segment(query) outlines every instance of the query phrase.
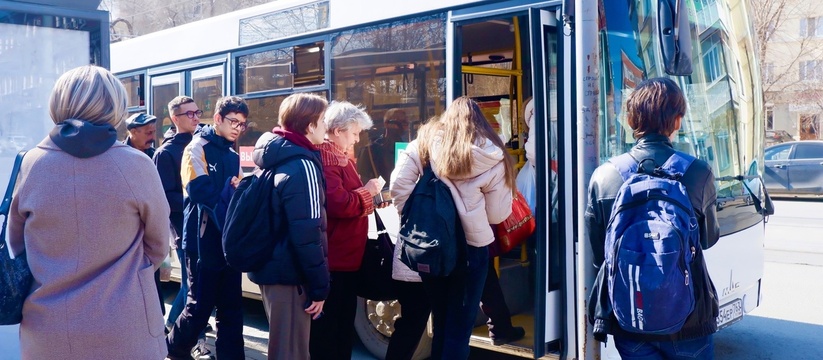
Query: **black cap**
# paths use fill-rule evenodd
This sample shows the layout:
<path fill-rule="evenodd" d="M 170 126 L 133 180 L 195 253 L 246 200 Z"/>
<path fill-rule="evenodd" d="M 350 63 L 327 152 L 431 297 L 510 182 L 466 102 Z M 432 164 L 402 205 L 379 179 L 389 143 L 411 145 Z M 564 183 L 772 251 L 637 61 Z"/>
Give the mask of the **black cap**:
<path fill-rule="evenodd" d="M 148 115 L 144 113 L 136 113 L 131 116 L 125 121 L 127 129 L 131 129 L 135 128 L 154 123 L 156 121 L 156 117 L 152 115 Z"/>

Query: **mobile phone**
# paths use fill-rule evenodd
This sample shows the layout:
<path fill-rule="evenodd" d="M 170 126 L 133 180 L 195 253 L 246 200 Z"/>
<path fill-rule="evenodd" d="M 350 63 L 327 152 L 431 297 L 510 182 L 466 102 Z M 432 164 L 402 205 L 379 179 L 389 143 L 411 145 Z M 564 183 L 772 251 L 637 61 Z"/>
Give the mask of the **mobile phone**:
<path fill-rule="evenodd" d="M 392 198 L 390 190 L 386 187 L 381 190 L 378 194 L 373 197 L 374 205 L 380 205 L 384 203 L 390 203 L 392 202 Z"/>

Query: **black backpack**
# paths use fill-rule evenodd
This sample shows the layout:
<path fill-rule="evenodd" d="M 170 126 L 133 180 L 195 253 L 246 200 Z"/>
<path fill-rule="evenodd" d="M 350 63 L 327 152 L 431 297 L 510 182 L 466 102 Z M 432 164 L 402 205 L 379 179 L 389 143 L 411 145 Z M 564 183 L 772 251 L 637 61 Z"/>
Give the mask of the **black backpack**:
<path fill-rule="evenodd" d="M 262 173 L 244 177 L 240 182 L 231 198 L 228 206 L 222 240 L 224 256 L 229 266 L 241 272 L 250 272 L 258 270 L 264 266 L 271 258 L 276 242 L 275 235 L 282 219 L 276 213 L 280 199 L 274 188 L 274 180 L 275 170 L 266 168 Z"/>
<path fill-rule="evenodd" d="M 466 245 L 461 224 L 455 207 L 455 203 L 448 186 L 436 177 L 430 166 L 427 165 L 403 208 L 401 219 L 401 224 L 398 236 L 398 243 L 401 247 L 400 260 L 411 269 L 421 274 L 432 276 L 448 276 L 455 268 L 459 257 L 464 256 Z"/>

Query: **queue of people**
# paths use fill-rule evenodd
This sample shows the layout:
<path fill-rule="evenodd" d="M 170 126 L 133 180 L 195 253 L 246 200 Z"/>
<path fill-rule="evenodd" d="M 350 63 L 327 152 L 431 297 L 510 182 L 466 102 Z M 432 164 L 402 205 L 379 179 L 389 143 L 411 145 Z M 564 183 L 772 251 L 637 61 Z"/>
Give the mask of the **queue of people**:
<path fill-rule="evenodd" d="M 243 99 L 231 95 L 218 99 L 210 126 L 199 123 L 203 113 L 191 97 L 179 96 L 167 103 L 172 125 L 158 150 L 152 147 L 157 118 L 146 114 L 126 115 L 126 92 L 118 79 L 102 67 L 86 66 L 69 71 L 58 80 L 49 102 L 54 126 L 52 133 L 26 155 L 11 210 L 10 234 L 12 249 L 18 253 L 25 246 L 36 283 L 26 302 L 20 332 L 23 359 L 50 358 L 58 347 L 62 357 L 72 359 L 131 357 L 137 359 L 182 359 L 201 358 L 244 359 L 241 273 L 226 265 L 221 240 L 227 205 L 243 174 L 234 143 L 247 127 L 249 108 Z M 374 202 L 388 175 L 395 208 L 399 213 L 426 165 L 451 189 L 462 225 L 461 234 L 468 246 L 463 256 L 467 263 L 446 277 L 420 276 L 395 259 L 394 276 L 403 310 L 387 352 L 388 359 L 410 359 L 431 312 L 434 326 L 432 359 L 465 359 L 489 266 L 489 245 L 495 240 L 490 225 L 500 223 L 509 215 L 515 183 L 515 167 L 503 144 L 474 101 L 466 97 L 457 98 L 442 115 L 425 123 L 391 171 L 371 161 L 366 181 L 362 180 L 354 150 L 362 132 L 372 127 L 373 121 L 363 108 L 346 102 L 331 102 L 315 95 L 297 93 L 286 98 L 279 108 L 279 126 L 262 135 L 252 155 L 258 168 L 277 168 L 276 189 L 287 230 L 273 236 L 277 244 L 269 262 L 248 277 L 260 287 L 269 324 L 268 359 L 334 359 L 351 357 L 357 294 L 354 289 L 368 234 L 368 216 L 389 202 Z M 164 323 L 162 298 L 158 301 L 157 271 L 172 248 L 178 255 L 184 280 Z M 384 117 L 385 143 L 401 141 L 409 123 L 397 110 Z M 210 354 L 203 340 L 211 314 L 216 315 L 216 354 Z M 125 142 L 116 142 L 117 129 L 124 120 L 129 134 Z M 511 341 L 519 335 L 500 336 Z"/>

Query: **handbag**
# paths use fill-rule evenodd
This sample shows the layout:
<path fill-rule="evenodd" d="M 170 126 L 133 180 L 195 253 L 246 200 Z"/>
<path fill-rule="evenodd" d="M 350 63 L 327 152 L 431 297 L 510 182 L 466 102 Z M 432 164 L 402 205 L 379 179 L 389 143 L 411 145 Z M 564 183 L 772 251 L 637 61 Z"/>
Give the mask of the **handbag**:
<path fill-rule="evenodd" d="M 397 294 L 394 289 L 392 275 L 392 263 L 394 251 L 394 246 L 382 220 L 376 211 L 373 211 L 377 232 L 377 239 L 367 239 L 363 257 L 360 268 L 358 272 L 358 285 L 356 291 L 357 295 L 365 299 L 381 301 L 392 300 L 397 299 Z"/>
<path fill-rule="evenodd" d="M 500 254 L 507 253 L 520 244 L 533 234 L 536 228 L 536 221 L 524 196 L 518 190 L 512 201 L 512 211 L 508 218 L 495 227 L 495 242 Z"/>
<path fill-rule="evenodd" d="M 19 170 L 25 151 L 21 151 L 16 157 L 7 189 L 0 207 L 0 213 L 3 217 L 2 228 L 0 232 L 0 238 L 4 239 L 0 245 L 0 325 L 11 325 L 20 323 L 22 319 L 22 310 L 24 302 L 30 291 L 33 280 L 27 261 L 25 252 L 13 258 L 6 242 L 6 234 L 7 220 L 13 193 Z"/>

